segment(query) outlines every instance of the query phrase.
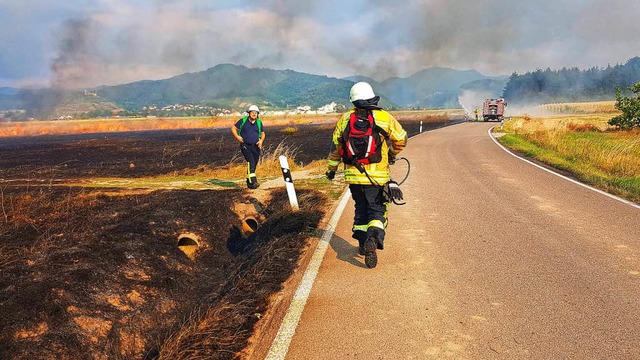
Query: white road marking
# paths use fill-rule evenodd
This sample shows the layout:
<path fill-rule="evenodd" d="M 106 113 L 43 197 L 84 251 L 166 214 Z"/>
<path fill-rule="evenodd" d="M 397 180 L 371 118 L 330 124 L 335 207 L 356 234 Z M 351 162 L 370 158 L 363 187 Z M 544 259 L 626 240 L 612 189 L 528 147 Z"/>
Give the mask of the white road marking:
<path fill-rule="evenodd" d="M 343 194 L 342 198 L 330 220 L 328 226 L 319 242 L 300 283 L 294 295 L 288 310 L 283 319 L 282 323 L 265 359 L 268 360 L 284 360 L 290 344 L 303 311 L 325 253 L 327 249 L 341 215 L 351 195 L 348 187 Z"/>
<path fill-rule="evenodd" d="M 491 133 L 495 126 L 488 130 L 488 134 L 495 144 L 496 144 L 506 152 L 516 158 L 545 171 L 551 174 L 555 175 L 568 181 L 593 191 L 601 194 L 630 206 L 640 209 L 640 205 L 627 200 L 608 193 L 577 181 L 555 172 L 532 162 L 517 155 L 512 152 L 496 140 Z"/>

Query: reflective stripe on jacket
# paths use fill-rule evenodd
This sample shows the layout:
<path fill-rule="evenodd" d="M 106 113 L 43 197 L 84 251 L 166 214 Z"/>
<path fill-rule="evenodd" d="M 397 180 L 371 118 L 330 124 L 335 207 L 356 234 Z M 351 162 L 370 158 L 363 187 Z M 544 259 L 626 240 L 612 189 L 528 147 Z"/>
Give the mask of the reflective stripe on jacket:
<path fill-rule="evenodd" d="M 363 165 L 366 172 L 373 181 L 380 185 L 386 184 L 389 180 L 389 170 L 388 157 L 389 153 L 395 156 L 406 147 L 407 137 L 407 133 L 393 116 L 389 113 L 383 110 L 373 110 L 373 117 L 376 125 L 389 134 L 389 137 L 383 141 L 381 152 L 382 159 L 379 163 Z M 354 109 L 343 114 L 337 122 L 333 135 L 334 150 L 328 157 L 328 170 L 336 171 L 342 159 L 340 154 L 343 146 L 342 141 L 342 134 L 348 125 L 351 114 L 356 110 Z M 345 164 L 345 181 L 350 184 L 372 185 L 372 183 L 365 173 L 361 173 L 355 166 L 351 165 Z"/>

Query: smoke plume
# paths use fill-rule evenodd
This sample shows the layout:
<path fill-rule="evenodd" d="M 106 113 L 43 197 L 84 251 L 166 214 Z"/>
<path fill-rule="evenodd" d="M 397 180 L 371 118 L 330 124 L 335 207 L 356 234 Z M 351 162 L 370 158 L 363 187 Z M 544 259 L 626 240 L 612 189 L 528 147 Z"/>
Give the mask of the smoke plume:
<path fill-rule="evenodd" d="M 503 0 L 486 0 L 459 2 L 443 0 L 373 1 L 367 2 L 270 0 L 256 1 L 157 0 L 153 1 L 87 0 L 72 5 L 41 0 L 0 4 L 0 22 L 22 30 L 0 35 L 2 43 L 30 44 L 24 35 L 39 28 L 55 36 L 52 42 L 40 38 L 41 58 L 54 58 L 49 65 L 52 87 L 67 88 L 112 85 L 147 79 L 160 79 L 229 62 L 248 66 L 287 69 L 336 77 L 362 75 L 381 80 L 394 76 L 405 77 L 431 66 L 450 67 L 461 70 L 474 69 L 486 75 L 507 75 L 515 71 L 521 73 L 539 68 L 588 67 L 619 63 L 637 55 L 640 43 L 637 15 L 640 11 L 640 2 L 613 0 L 606 2 L 590 2 L 545 0 L 518 2 Z M 10 54 L 16 52 L 7 49 L 0 61 L 11 74 Z M 16 24 L 19 17 L 26 24 Z M 0 65 L 0 81 L 4 80 Z"/>
<path fill-rule="evenodd" d="M 100 58 L 96 48 L 95 25 L 90 19 L 83 19 L 81 20 L 69 20 L 64 23 L 61 30 L 58 47 L 58 55 L 53 61 L 51 68 L 53 76 L 51 86 L 58 89 L 69 88 L 76 88 L 86 85 L 92 77 L 100 71 Z"/>

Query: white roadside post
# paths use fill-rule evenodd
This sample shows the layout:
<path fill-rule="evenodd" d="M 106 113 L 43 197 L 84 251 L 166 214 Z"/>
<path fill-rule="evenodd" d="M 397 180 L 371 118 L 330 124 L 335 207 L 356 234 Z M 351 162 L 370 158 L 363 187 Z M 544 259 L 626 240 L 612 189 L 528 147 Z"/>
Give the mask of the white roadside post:
<path fill-rule="evenodd" d="M 292 177 L 288 162 L 286 157 L 282 155 L 279 159 L 282 170 L 283 176 L 285 182 L 286 188 L 291 206 L 293 210 L 299 210 L 299 208 Z"/>
<path fill-rule="evenodd" d="M 420 121 L 420 124 L 419 133 L 422 133 L 423 129 L 423 121 Z"/>

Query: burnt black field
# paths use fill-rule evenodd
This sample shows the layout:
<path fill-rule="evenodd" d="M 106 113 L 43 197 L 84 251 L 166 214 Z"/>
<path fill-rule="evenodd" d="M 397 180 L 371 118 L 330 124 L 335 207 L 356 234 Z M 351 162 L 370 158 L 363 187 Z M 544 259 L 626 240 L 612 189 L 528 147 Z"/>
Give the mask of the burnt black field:
<path fill-rule="evenodd" d="M 78 359 L 89 353 L 91 358 L 173 358 L 186 355 L 227 360 L 245 348 L 256 324 L 268 305 L 268 300 L 296 268 L 298 260 L 314 237 L 329 203 L 327 195 L 312 189 L 300 191 L 301 212 L 289 212 L 285 190 L 273 190 L 266 197 L 258 198 L 245 189 L 197 191 L 181 190 L 140 191 L 51 186 L 47 180 L 101 177 L 134 177 L 174 173 L 197 168 L 202 165 L 222 166 L 237 158 L 240 149 L 227 128 L 0 138 L 0 359 Z M 267 144 L 286 144 L 297 149 L 296 161 L 303 164 L 325 158 L 331 149 L 332 127 L 325 125 L 296 125 L 297 131 L 289 136 L 278 127 L 267 128 Z M 241 231 L 242 218 L 232 210 L 236 204 L 254 204 L 264 221 L 255 233 L 247 234 Z M 178 248 L 178 236 L 186 231 L 200 235 L 200 247 L 192 260 Z M 419 122 L 399 120 L 411 136 L 418 132 Z M 425 123 L 424 130 L 445 125 L 440 123 Z"/>

